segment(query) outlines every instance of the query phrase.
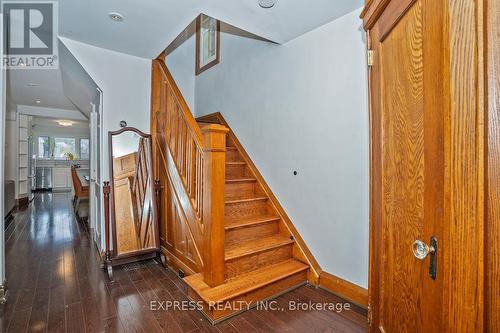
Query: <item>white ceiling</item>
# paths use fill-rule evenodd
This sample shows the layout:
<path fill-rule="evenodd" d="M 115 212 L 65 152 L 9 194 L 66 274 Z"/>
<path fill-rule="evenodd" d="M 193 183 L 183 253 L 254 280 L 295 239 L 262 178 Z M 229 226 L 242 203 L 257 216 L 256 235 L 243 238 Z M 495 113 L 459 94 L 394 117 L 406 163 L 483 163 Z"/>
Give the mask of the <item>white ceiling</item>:
<path fill-rule="evenodd" d="M 61 69 L 47 69 L 43 70 L 33 69 L 16 69 L 8 71 L 9 96 L 16 104 L 50 108 L 54 108 L 72 110 L 77 110 L 74 104 L 64 95 L 61 73 Z M 36 86 L 29 86 L 29 84 L 36 84 Z M 36 103 L 37 99 L 40 103 Z"/>
<path fill-rule="evenodd" d="M 36 116 L 32 118 L 32 123 L 34 126 L 51 127 L 70 128 L 68 129 L 74 128 L 89 129 L 89 122 L 85 120 L 69 120 L 65 118 L 56 118 L 38 117 Z M 72 121 L 72 126 L 70 127 L 64 127 L 57 122 L 61 120 Z"/>
<path fill-rule="evenodd" d="M 65 37 L 100 47 L 150 59 L 154 58 L 170 44 L 190 23 L 200 13 L 204 13 L 248 32 L 278 43 L 283 43 L 337 18 L 363 5 L 365 0 L 277 0 L 275 7 L 268 9 L 259 8 L 258 0 L 92 0 L 59 0 L 59 34 Z M 10 70 L 8 75 L 9 87 L 9 97 L 17 104 L 40 107 L 73 110 L 82 109 L 77 95 L 70 97 L 72 101 L 66 97 L 62 77 L 66 78 L 65 83 L 71 82 L 70 77 L 80 75 L 73 71 L 79 66 L 68 66 L 62 70 Z M 108 16 L 108 12 L 120 12 L 125 18 L 123 22 L 113 22 Z M 36 87 L 30 87 L 28 83 L 35 83 Z M 64 58 L 60 62 L 64 68 Z"/>
<path fill-rule="evenodd" d="M 90 104 L 94 99 L 97 86 L 76 59 L 62 43 L 58 41 L 59 57 L 59 65 L 58 69 L 14 69 L 8 71 L 9 96 L 15 104 L 37 107 L 43 110 L 48 110 L 50 116 L 53 109 L 81 111 L 88 119 L 90 111 Z"/>
<path fill-rule="evenodd" d="M 78 61 L 62 42 L 59 42 L 59 46 L 58 50 L 59 54 L 59 63 L 62 73 L 62 80 L 64 93 L 69 100 L 89 119 L 92 110 L 91 103 L 96 101 L 99 96 L 97 84 L 93 80 Z"/>
<path fill-rule="evenodd" d="M 55 118 L 65 120 L 88 121 L 88 119 L 83 113 L 78 110 L 72 110 L 57 108 L 49 108 L 37 106 L 36 107 L 27 105 L 17 105 L 17 112 L 21 114 L 30 115 L 35 117 L 39 117 L 46 118 L 44 117 Z"/>
<path fill-rule="evenodd" d="M 60 0 L 59 4 L 60 18 L 60 32 L 62 36 L 97 46 L 150 59 L 154 58 L 173 41 L 178 34 L 182 32 L 199 13 L 204 13 L 244 30 L 277 43 L 284 43 L 364 5 L 364 0 L 277 0 L 277 4 L 272 9 L 264 9 L 259 6 L 257 0 L 108 0 Z M 124 17 L 124 22 L 114 22 L 108 18 L 108 12 L 120 12 Z"/>

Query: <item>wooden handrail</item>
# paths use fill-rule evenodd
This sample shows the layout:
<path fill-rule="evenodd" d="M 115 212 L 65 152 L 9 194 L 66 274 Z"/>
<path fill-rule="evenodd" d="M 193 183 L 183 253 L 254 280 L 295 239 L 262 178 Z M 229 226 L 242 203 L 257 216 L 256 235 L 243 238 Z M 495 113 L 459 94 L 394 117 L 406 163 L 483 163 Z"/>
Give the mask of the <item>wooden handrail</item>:
<path fill-rule="evenodd" d="M 163 60 L 158 59 L 153 61 L 153 75 L 152 114 L 153 143 L 158 154 L 155 158 L 163 163 L 155 163 L 157 168 L 162 167 L 170 179 L 170 187 L 175 195 L 169 197 L 171 201 L 167 204 L 176 206 L 186 218 L 186 226 L 190 231 L 195 248 L 199 250 L 202 267 L 198 267 L 203 274 L 205 282 L 212 287 L 222 284 L 225 280 L 224 241 L 224 210 L 225 164 L 226 135 L 229 130 L 223 125 L 211 125 L 200 129 L 178 87 Z M 166 223 L 165 216 L 161 216 L 160 223 Z M 174 198 L 190 198 L 188 202 Z M 159 174 L 157 169 L 154 174 Z"/>

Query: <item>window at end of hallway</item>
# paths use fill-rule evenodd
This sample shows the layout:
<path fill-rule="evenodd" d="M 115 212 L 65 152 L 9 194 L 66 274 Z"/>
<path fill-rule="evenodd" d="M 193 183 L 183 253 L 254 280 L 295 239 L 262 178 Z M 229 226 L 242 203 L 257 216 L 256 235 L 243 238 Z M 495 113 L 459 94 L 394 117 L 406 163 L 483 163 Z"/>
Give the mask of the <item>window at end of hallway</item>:
<path fill-rule="evenodd" d="M 90 158 L 89 143 L 89 139 L 81 139 L 80 142 L 80 159 L 84 160 L 88 160 Z"/>
<path fill-rule="evenodd" d="M 76 154 L 76 139 L 74 138 L 54 138 L 54 158 L 57 159 L 66 159 L 68 153 L 73 155 L 74 157 Z"/>
<path fill-rule="evenodd" d="M 43 159 L 49 159 L 50 157 L 50 138 L 47 136 L 40 136 L 38 139 L 38 158 Z"/>

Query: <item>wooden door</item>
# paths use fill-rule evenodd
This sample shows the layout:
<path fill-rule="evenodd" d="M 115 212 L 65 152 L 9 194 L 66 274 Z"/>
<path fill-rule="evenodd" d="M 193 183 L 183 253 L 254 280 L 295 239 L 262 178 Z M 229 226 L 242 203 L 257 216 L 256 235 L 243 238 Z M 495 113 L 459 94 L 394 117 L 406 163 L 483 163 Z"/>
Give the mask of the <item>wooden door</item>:
<path fill-rule="evenodd" d="M 390 332 L 482 332 L 483 282 L 482 278 L 483 242 L 483 167 L 484 157 L 482 144 L 483 124 L 481 120 L 483 109 L 480 95 L 483 88 L 480 78 L 482 72 L 478 51 L 481 40 L 478 30 L 481 18 L 481 1 L 467 0 L 405 0 L 381 1 L 374 0 L 369 2 L 362 16 L 367 30 L 372 65 L 370 69 L 371 159 L 371 210 L 370 277 L 369 287 L 371 331 Z M 418 258 L 417 248 L 423 254 L 426 245 L 431 248 L 425 258 Z M 417 240 L 420 245 L 414 249 Z"/>

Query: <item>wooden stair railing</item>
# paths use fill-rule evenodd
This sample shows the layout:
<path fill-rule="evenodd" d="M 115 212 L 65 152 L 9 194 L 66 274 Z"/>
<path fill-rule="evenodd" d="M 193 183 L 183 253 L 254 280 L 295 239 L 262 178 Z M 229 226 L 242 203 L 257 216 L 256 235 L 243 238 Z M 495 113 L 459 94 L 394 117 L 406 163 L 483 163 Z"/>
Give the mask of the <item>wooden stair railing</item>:
<path fill-rule="evenodd" d="M 163 197 L 160 207 L 161 214 L 160 219 L 165 236 L 162 240 L 162 248 L 168 260 L 175 260 L 174 257 L 187 258 L 176 265 L 192 272 L 203 272 L 204 282 L 212 288 L 225 282 L 225 264 L 224 259 L 225 247 L 224 211 L 225 159 L 227 127 L 217 124 L 204 127 L 202 131 L 198 125 L 163 60 L 158 59 L 153 61 L 152 78 L 152 118 L 151 130 L 153 137 L 153 160 L 155 179 L 160 179 L 160 183 L 167 193 Z M 167 218 L 179 220 L 177 233 L 168 230 Z M 175 255 L 181 253 L 180 257 Z"/>
<path fill-rule="evenodd" d="M 233 315 L 304 284 L 308 281 L 318 285 L 321 269 L 281 206 L 239 141 L 220 114 L 208 115 L 195 120 L 162 59 L 153 60 L 151 130 L 153 137 L 153 161 L 154 177 L 163 189 L 159 209 L 162 250 L 170 266 L 177 270 L 187 285 L 187 294 L 190 299 L 201 303 L 203 312 L 212 323 L 216 323 Z"/>

